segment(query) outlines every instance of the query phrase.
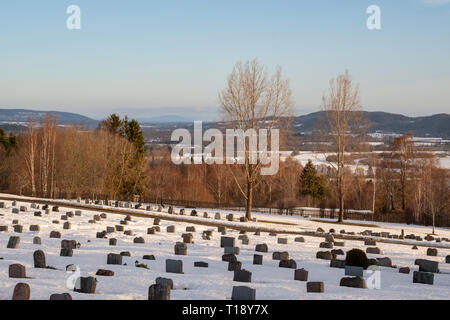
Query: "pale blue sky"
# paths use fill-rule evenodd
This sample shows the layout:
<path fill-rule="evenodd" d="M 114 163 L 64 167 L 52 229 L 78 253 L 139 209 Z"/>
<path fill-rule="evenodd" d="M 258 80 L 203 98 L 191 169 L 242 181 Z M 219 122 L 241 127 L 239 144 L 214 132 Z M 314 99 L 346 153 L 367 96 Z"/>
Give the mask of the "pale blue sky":
<path fill-rule="evenodd" d="M 360 86 L 363 105 L 366 110 L 378 110 L 415 115 L 426 115 L 434 113 L 450 113 L 450 0 L 317 0 L 313 1 L 289 0 L 166 0 L 162 1 L 144 0 L 117 1 L 97 0 L 15 0 L 0 2 L 0 108 L 22 108 L 61 110 L 81 113 L 99 119 L 114 111 L 139 117 L 149 117 L 175 113 L 197 119 L 213 118 L 218 92 L 226 86 L 226 79 L 236 61 L 256 58 L 271 69 L 280 64 L 290 81 L 296 103 L 296 114 L 303 114 L 317 110 L 330 78 L 348 68 Z M 366 7 L 374 3 L 381 7 L 382 30 L 372 32 L 366 28 Z M 81 30 L 70 31 L 66 27 L 66 9 L 71 3 L 81 7 Z"/>

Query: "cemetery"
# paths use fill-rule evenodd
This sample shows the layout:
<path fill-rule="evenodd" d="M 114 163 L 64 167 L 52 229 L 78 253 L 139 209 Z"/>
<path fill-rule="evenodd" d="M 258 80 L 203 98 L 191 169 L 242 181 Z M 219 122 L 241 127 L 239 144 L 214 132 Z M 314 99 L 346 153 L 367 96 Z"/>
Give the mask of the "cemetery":
<path fill-rule="evenodd" d="M 4 200 L 9 195 L 0 195 L 0 300 L 7 300 L 256 300 L 271 300 L 424 299 L 450 299 L 450 229 L 439 228 L 432 238 L 427 227 L 410 225 L 380 223 L 376 225 L 352 224 L 338 225 L 325 219 L 313 220 L 304 217 L 270 216 L 255 211 L 256 221 L 243 221 L 239 212 L 198 208 L 194 210 L 186 208 L 110 201 L 70 200 L 53 201 L 46 206 L 57 210 L 43 210 L 35 214 L 45 200 L 22 197 L 14 201 Z"/>

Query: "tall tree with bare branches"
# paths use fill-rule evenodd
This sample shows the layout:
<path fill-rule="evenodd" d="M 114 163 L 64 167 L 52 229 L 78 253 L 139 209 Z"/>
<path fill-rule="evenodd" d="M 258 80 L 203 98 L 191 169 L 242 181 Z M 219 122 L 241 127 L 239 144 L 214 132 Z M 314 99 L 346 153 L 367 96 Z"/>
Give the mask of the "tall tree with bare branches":
<path fill-rule="evenodd" d="M 293 109 L 293 103 L 291 91 L 288 80 L 283 78 L 281 69 L 279 66 L 273 75 L 269 76 L 264 66 L 259 64 L 257 60 L 244 62 L 238 62 L 228 78 L 228 85 L 219 95 L 219 99 L 224 120 L 229 122 L 235 129 L 244 131 L 251 130 L 268 129 L 269 136 L 272 128 L 279 128 L 283 118 L 288 118 L 292 115 Z M 234 179 L 240 191 L 246 202 L 246 218 L 250 221 L 253 202 L 253 191 L 258 179 L 261 162 L 258 158 L 256 161 L 251 161 L 249 157 L 254 156 L 250 154 L 249 142 L 245 141 L 245 149 L 243 153 L 244 162 L 241 166 L 244 172 L 245 178 L 245 184 L 241 183 L 233 172 Z"/>
<path fill-rule="evenodd" d="M 336 155 L 336 185 L 339 204 L 339 215 L 338 222 L 343 224 L 344 216 L 345 178 L 344 172 L 346 164 L 345 154 L 355 134 L 357 134 L 361 128 L 362 120 L 362 108 L 360 103 L 359 90 L 358 86 L 353 84 L 351 76 L 347 69 L 344 73 L 339 75 L 330 81 L 330 85 L 328 93 L 323 95 L 322 109 L 325 113 L 330 137 L 333 142 L 333 151 Z"/>

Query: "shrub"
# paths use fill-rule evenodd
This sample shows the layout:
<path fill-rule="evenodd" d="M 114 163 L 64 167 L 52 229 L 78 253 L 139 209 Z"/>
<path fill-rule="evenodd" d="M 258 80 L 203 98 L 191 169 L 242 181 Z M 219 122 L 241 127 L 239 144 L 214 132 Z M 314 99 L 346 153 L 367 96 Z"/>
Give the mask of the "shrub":
<path fill-rule="evenodd" d="M 362 267 L 366 270 L 369 265 L 369 262 L 365 252 L 359 249 L 353 249 L 349 251 L 348 250 L 346 257 L 346 265 L 351 266 L 355 266 Z"/>

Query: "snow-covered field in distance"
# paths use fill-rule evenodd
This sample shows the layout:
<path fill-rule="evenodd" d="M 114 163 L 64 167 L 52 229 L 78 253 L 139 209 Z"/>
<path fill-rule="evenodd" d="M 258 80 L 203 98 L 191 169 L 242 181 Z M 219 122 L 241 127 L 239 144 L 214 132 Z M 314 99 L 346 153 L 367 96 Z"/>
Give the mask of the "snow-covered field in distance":
<path fill-rule="evenodd" d="M 61 206 L 60 211 L 34 218 L 33 211 L 17 214 L 11 214 L 11 202 L 6 201 L 6 209 L 0 209 L 0 225 L 9 225 L 9 232 L 0 232 L 0 283 L 0 299 L 11 299 L 13 288 L 17 282 L 27 282 L 31 288 L 31 299 L 48 299 L 51 294 L 69 292 L 74 299 L 147 299 L 148 288 L 159 276 L 174 279 L 174 289 L 171 293 L 171 299 L 231 299 L 232 286 L 247 285 L 256 289 L 256 298 L 270 300 L 339 299 L 450 299 L 450 264 L 445 264 L 445 256 L 450 254 L 450 249 L 439 249 L 438 257 L 426 257 L 426 246 L 413 251 L 410 245 L 389 244 L 378 242 L 377 246 L 385 252 L 383 256 L 368 254 L 370 258 L 389 256 L 397 267 L 411 267 L 411 275 L 401 274 L 394 268 L 381 268 L 381 288 L 377 290 L 339 287 L 339 281 L 344 275 L 344 269 L 329 268 L 329 261 L 315 259 L 316 252 L 327 250 L 318 248 L 322 238 L 305 236 L 305 243 L 294 242 L 295 235 L 279 235 L 275 237 L 263 232 L 259 237 L 248 231 L 250 245 L 244 245 L 237 239 L 239 231 L 228 230 L 227 235 L 236 237 L 236 245 L 242 249 L 237 259 L 242 262 L 242 268 L 252 272 L 252 283 L 233 282 L 233 272 L 227 271 L 228 263 L 221 261 L 223 250 L 220 246 L 220 235 L 214 227 L 195 225 L 194 220 L 205 218 L 191 217 L 192 222 L 177 222 L 161 220 L 161 231 L 154 235 L 147 235 L 146 229 L 153 226 L 153 218 L 134 217 L 125 230 L 133 230 L 135 236 L 127 236 L 118 231 L 111 236 L 118 240 L 117 246 L 109 246 L 108 239 L 95 239 L 96 233 L 105 230 L 107 226 L 119 225 L 124 215 L 107 213 L 107 218 L 95 224 L 87 223 L 97 212 L 84 209 L 81 217 L 68 218 L 72 225 L 72 230 L 63 230 L 62 224 L 51 224 L 52 220 L 57 219 L 67 211 L 75 211 Z M 378 232 L 387 231 L 398 235 L 403 228 L 406 234 L 412 233 L 424 237 L 431 229 L 427 227 L 382 223 L 376 223 L 380 228 L 357 226 L 341 226 L 328 222 L 321 223 L 298 217 L 272 215 L 255 213 L 256 219 L 275 222 L 273 224 L 258 221 L 255 225 L 270 226 L 275 230 L 310 231 L 321 227 L 326 230 L 331 229 L 359 232 L 368 229 Z M 278 261 L 272 259 L 273 251 L 287 251 L 297 264 L 297 268 L 304 268 L 309 271 L 309 281 L 325 281 L 325 294 L 306 293 L 306 283 L 294 280 L 294 269 L 278 268 Z M 79 265 L 82 276 L 94 276 L 98 279 L 96 294 L 92 295 L 72 292 L 66 288 L 66 280 L 71 274 L 64 270 L 68 264 Z M 418 257 L 440 262 L 441 274 L 435 274 L 434 285 L 412 284 L 412 272 L 419 269 L 413 263 Z M 174 256 L 174 243 L 180 240 L 187 226 L 196 226 L 193 244 L 188 244 L 188 256 Z M 60 257 L 59 252 L 62 239 L 77 240 L 82 246 L 75 250 L 73 257 Z M 8 265 L 19 262 L 26 266 L 27 275 L 30 279 L 8 279 Z M 59 270 L 33 268 L 33 252 L 39 249 L 45 252 L 48 265 Z M 106 265 L 107 253 L 118 253 L 129 250 L 131 257 L 124 257 L 125 266 Z M 165 259 L 183 260 L 184 274 L 165 273 Z M 257 253 L 264 255 L 263 265 L 252 265 L 255 244 L 268 243 L 269 253 Z M 6 249 L 7 240 L 13 235 L 22 237 L 18 249 Z M 353 248 L 366 249 L 363 242 L 345 240 L 344 252 Z M 12 219 L 18 219 L 24 230 L 23 234 L 13 233 Z M 116 272 L 113 277 L 95 276 L 97 269 L 107 269 Z M 203 240 L 201 236 L 202 230 L 215 229 L 212 240 Z M 49 239 L 51 230 L 58 230 L 63 234 L 61 239 Z M 210 268 L 193 268 L 194 261 L 206 261 Z M 437 229 L 439 237 L 450 237 L 450 229 Z M 41 232 L 28 232 L 31 224 L 40 224 Z M 156 261 L 142 260 L 143 254 L 154 254 Z M 133 239 L 141 235 L 145 240 L 145 244 L 134 244 Z M 285 237 L 290 240 L 287 245 L 277 243 L 277 237 Z M 135 267 L 135 260 L 148 265 L 149 270 Z M 165 228 L 170 225 L 176 226 L 176 233 L 167 233 Z M 34 236 L 42 237 L 42 245 L 33 245 Z M 217 210 L 198 210 L 200 214 L 207 211 L 211 214 Z M 295 225 L 278 225 L 279 221 Z M 29 207 L 29 203 L 17 203 Z M 151 212 L 163 216 L 168 214 Z M 231 225 L 240 222 L 227 222 Z"/>

